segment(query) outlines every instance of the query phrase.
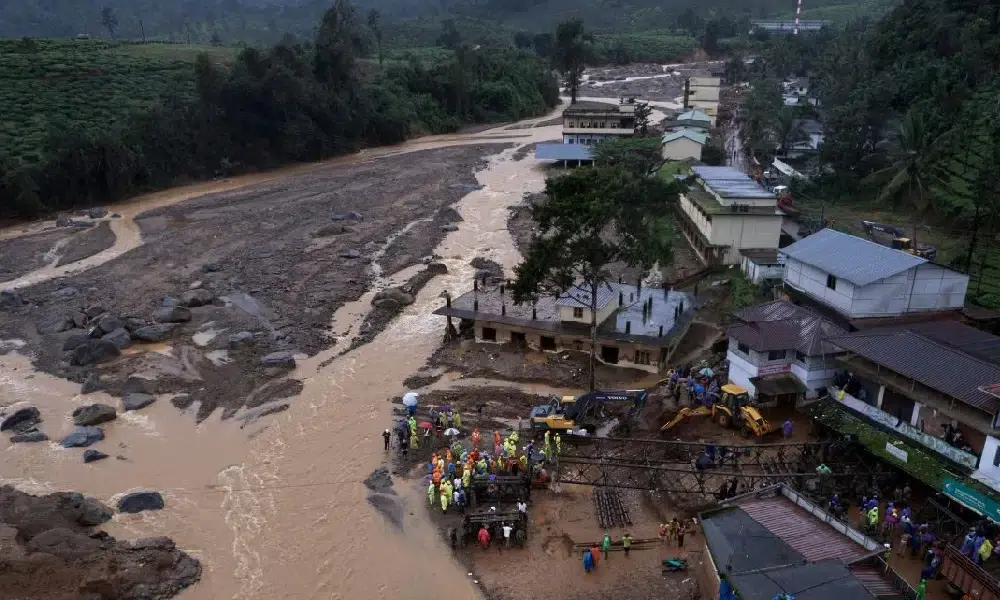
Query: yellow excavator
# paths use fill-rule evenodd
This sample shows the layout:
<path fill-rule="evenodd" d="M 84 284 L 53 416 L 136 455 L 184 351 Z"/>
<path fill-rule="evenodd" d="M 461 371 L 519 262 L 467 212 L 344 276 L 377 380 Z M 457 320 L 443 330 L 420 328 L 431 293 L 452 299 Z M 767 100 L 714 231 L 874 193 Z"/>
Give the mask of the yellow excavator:
<path fill-rule="evenodd" d="M 762 438 L 778 431 L 780 428 L 768 422 L 756 408 L 752 406 L 748 391 L 743 387 L 733 384 L 727 384 L 721 387 L 721 399 L 710 408 L 702 406 L 691 408 L 683 408 L 668 422 L 661 427 L 661 432 L 666 432 L 687 418 L 706 416 L 710 416 L 714 422 L 725 428 L 734 427 L 739 427 L 744 435 Z"/>

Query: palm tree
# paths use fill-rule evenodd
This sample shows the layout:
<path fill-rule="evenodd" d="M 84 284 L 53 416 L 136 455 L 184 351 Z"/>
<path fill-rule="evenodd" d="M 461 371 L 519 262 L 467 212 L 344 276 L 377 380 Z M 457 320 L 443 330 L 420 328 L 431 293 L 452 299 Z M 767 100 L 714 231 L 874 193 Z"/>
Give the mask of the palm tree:
<path fill-rule="evenodd" d="M 769 130 L 772 140 L 778 151 L 783 155 L 787 155 L 788 151 L 800 143 L 808 141 L 810 138 L 803 126 L 803 120 L 796 118 L 794 110 L 787 106 L 781 108 L 776 114 L 773 121 L 770 125 Z"/>
<path fill-rule="evenodd" d="M 881 203 L 906 204 L 911 210 L 913 217 L 913 243 L 916 248 L 917 220 L 931 205 L 932 188 L 941 186 L 943 182 L 937 173 L 937 151 L 944 136 L 935 136 L 921 113 L 911 108 L 902 119 L 889 132 L 887 138 L 878 144 L 879 155 L 889 163 L 865 177 L 861 183 L 879 185 L 877 201 Z"/>

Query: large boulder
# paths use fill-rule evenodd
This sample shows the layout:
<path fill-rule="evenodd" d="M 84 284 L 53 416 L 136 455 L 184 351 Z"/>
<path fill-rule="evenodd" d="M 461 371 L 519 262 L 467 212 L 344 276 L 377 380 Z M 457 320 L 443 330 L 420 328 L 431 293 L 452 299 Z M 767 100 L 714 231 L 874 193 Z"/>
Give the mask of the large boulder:
<path fill-rule="evenodd" d="M 89 463 L 94 462 L 108 458 L 109 455 L 94 449 L 87 449 L 83 454 L 83 463 Z"/>
<path fill-rule="evenodd" d="M 118 328 L 103 336 L 100 340 L 105 340 L 112 343 L 117 348 L 120 350 L 127 348 L 132 344 L 132 340 L 128 331 L 123 326 Z"/>
<path fill-rule="evenodd" d="M 77 366 L 88 366 L 111 360 L 120 356 L 120 350 L 115 344 L 108 340 L 102 339 L 90 339 L 84 344 L 77 347 L 73 352 L 71 359 L 71 364 Z"/>
<path fill-rule="evenodd" d="M 51 292 L 50 296 L 54 298 L 59 299 L 72 298 L 80 295 L 80 291 L 76 287 L 70 286 L 66 286 L 55 291 Z"/>
<path fill-rule="evenodd" d="M 90 319 L 92 319 L 102 315 L 106 312 L 103 306 L 98 304 L 87 307 L 84 311 L 85 315 Z"/>
<path fill-rule="evenodd" d="M 70 216 L 66 215 L 59 215 L 57 218 L 55 223 L 57 227 L 69 227 L 73 225 L 73 222 Z"/>
<path fill-rule="evenodd" d="M 86 447 L 104 439 L 104 432 L 100 427 L 92 426 L 77 427 L 67 436 L 60 441 L 60 445 L 65 448 L 78 447 Z"/>
<path fill-rule="evenodd" d="M 131 333 L 133 333 L 139 329 L 150 324 L 147 320 L 137 317 L 131 316 L 127 316 L 123 317 L 124 327 Z"/>
<path fill-rule="evenodd" d="M 0 431 L 5 431 L 10 430 L 21 431 L 29 429 L 41 421 L 41 415 L 39 410 L 31 406 L 18 409 L 0 421 Z"/>
<path fill-rule="evenodd" d="M 0 309 L 5 309 L 18 308 L 22 306 L 24 302 L 20 294 L 14 290 L 0 290 Z"/>
<path fill-rule="evenodd" d="M 256 337 L 254 333 L 247 331 L 242 331 L 230 335 L 228 339 L 228 344 L 229 348 L 234 349 L 244 346 L 251 345 L 254 343 Z"/>
<path fill-rule="evenodd" d="M 37 443 L 47 441 L 49 440 L 48 436 L 40 431 L 32 430 L 26 432 L 13 435 L 9 440 L 13 443 Z"/>
<path fill-rule="evenodd" d="M 105 314 L 97 319 L 97 326 L 105 335 L 119 329 L 124 328 L 124 324 L 122 320 L 115 316 L 110 314 Z"/>
<path fill-rule="evenodd" d="M 164 508 L 165 504 L 162 496 L 159 492 L 151 491 L 145 492 L 134 492 L 123 495 L 118 501 L 118 510 L 123 513 L 136 513 L 148 510 L 160 510 Z"/>
<path fill-rule="evenodd" d="M 155 402 L 156 398 L 149 394 L 134 392 L 125 395 L 122 401 L 123 409 L 126 411 L 132 411 L 144 408 Z"/>
<path fill-rule="evenodd" d="M 97 425 L 117 419 L 117 413 L 114 407 L 100 403 L 78 407 L 72 413 L 74 424 L 78 426 L 92 426 Z"/>
<path fill-rule="evenodd" d="M 91 338 L 87 333 L 75 333 L 70 335 L 64 340 L 62 348 L 63 351 L 71 351 L 84 344 Z"/>
<path fill-rule="evenodd" d="M 160 323 L 158 324 L 148 325 L 140 327 L 134 330 L 132 337 L 137 340 L 148 342 L 161 342 L 168 338 L 169 336 L 176 327 L 176 325 L 171 323 Z"/>
<path fill-rule="evenodd" d="M 90 372 L 85 379 L 81 387 L 81 394 L 89 394 L 98 391 L 101 387 L 100 377 L 98 373 L 94 372 Z"/>
<path fill-rule="evenodd" d="M 398 288 L 389 288 L 375 294 L 373 298 L 372 304 L 378 306 L 379 301 L 390 300 L 398 306 L 406 306 L 414 303 L 415 299 L 413 295 L 405 292 Z"/>
<path fill-rule="evenodd" d="M 215 296 L 211 291 L 201 288 L 200 289 L 188 290 L 181 295 L 181 302 L 188 307 L 198 307 L 211 304 L 215 298 Z"/>
<path fill-rule="evenodd" d="M 265 367 L 280 368 L 295 368 L 296 362 L 292 353 L 288 351 L 279 351 L 267 355 L 261 358 L 261 362 Z"/>
<path fill-rule="evenodd" d="M 331 219 L 334 221 L 363 221 L 363 216 L 359 213 L 352 211 L 350 212 L 339 212 L 331 214 Z"/>
<path fill-rule="evenodd" d="M 343 250 L 340 255 L 343 258 L 352 259 L 356 259 L 361 257 L 361 253 L 356 249 L 351 248 Z"/>
<path fill-rule="evenodd" d="M 441 262 L 432 262 L 427 264 L 426 271 L 436 274 L 448 274 L 448 266 Z"/>
<path fill-rule="evenodd" d="M 134 393 L 150 394 L 151 395 L 156 393 L 157 389 L 156 381 L 136 375 L 130 375 L 124 382 L 122 387 L 125 394 Z"/>
<path fill-rule="evenodd" d="M 102 542 L 98 539 L 93 538 L 85 533 L 81 533 L 65 528 L 52 528 L 35 536 L 24 546 L 28 551 L 34 553 L 44 553 L 53 555 L 67 562 L 72 562 L 102 550 Z"/>
<path fill-rule="evenodd" d="M 73 323 L 76 328 L 86 328 L 88 322 L 88 318 L 84 312 L 80 311 L 73 311 L 69 316 Z"/>
<path fill-rule="evenodd" d="M 181 323 L 191 321 L 191 313 L 188 308 L 179 306 L 165 306 L 158 309 L 154 314 L 155 320 L 160 323 Z"/>
<path fill-rule="evenodd" d="M 71 316 L 67 315 L 61 315 L 48 318 L 37 325 L 36 329 L 39 334 L 54 334 L 69 330 L 74 328 L 74 322 Z"/>
<path fill-rule="evenodd" d="M 105 217 L 108 213 L 107 209 L 100 207 L 93 207 L 88 210 L 88 217 L 92 219 L 100 219 Z"/>

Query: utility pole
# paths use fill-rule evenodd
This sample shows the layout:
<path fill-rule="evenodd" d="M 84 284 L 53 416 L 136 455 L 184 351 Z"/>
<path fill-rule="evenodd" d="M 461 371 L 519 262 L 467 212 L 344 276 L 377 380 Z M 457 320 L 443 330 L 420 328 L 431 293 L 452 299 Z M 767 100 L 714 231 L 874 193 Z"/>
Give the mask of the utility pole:
<path fill-rule="evenodd" d="M 144 27 L 142 19 L 139 19 L 139 23 L 140 27 L 142 40 L 145 45 L 146 42 L 146 38 L 144 30 Z"/>

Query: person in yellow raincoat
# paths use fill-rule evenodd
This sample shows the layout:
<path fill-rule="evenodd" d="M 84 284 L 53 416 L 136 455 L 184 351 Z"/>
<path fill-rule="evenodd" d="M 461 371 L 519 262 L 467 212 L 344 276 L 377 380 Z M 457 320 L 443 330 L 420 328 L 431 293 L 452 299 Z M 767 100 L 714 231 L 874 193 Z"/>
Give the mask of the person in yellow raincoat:
<path fill-rule="evenodd" d="M 410 438 L 410 448 L 413 449 L 419 449 L 419 439 L 416 433 L 411 433 Z"/>
<path fill-rule="evenodd" d="M 442 486 L 440 496 L 440 502 L 442 510 L 446 514 L 447 510 L 450 498 L 449 495 L 445 493 L 445 488 L 446 487 Z"/>
<path fill-rule="evenodd" d="M 509 438 L 512 442 L 516 446 L 519 440 L 519 436 L 517 431 L 515 430 L 510 434 Z"/>
<path fill-rule="evenodd" d="M 453 415 L 453 422 L 454 426 L 457 430 L 461 428 L 461 420 L 460 413 L 456 411 L 455 411 Z"/>
<path fill-rule="evenodd" d="M 439 457 L 438 460 L 437 465 L 437 469 L 444 473 L 446 464 L 445 463 L 444 459 Z"/>
<path fill-rule="evenodd" d="M 428 495 L 429 504 L 433 507 L 434 505 L 436 489 L 435 483 L 431 482 L 428 487 L 427 491 Z"/>
<path fill-rule="evenodd" d="M 470 485 L 471 481 L 472 472 L 471 463 L 466 466 L 467 467 L 463 470 L 462 477 L 462 483 L 463 489 L 468 489 Z"/>
<path fill-rule="evenodd" d="M 555 439 L 555 443 L 556 455 L 561 454 L 561 438 L 559 433 L 556 433 L 554 439 Z"/>

